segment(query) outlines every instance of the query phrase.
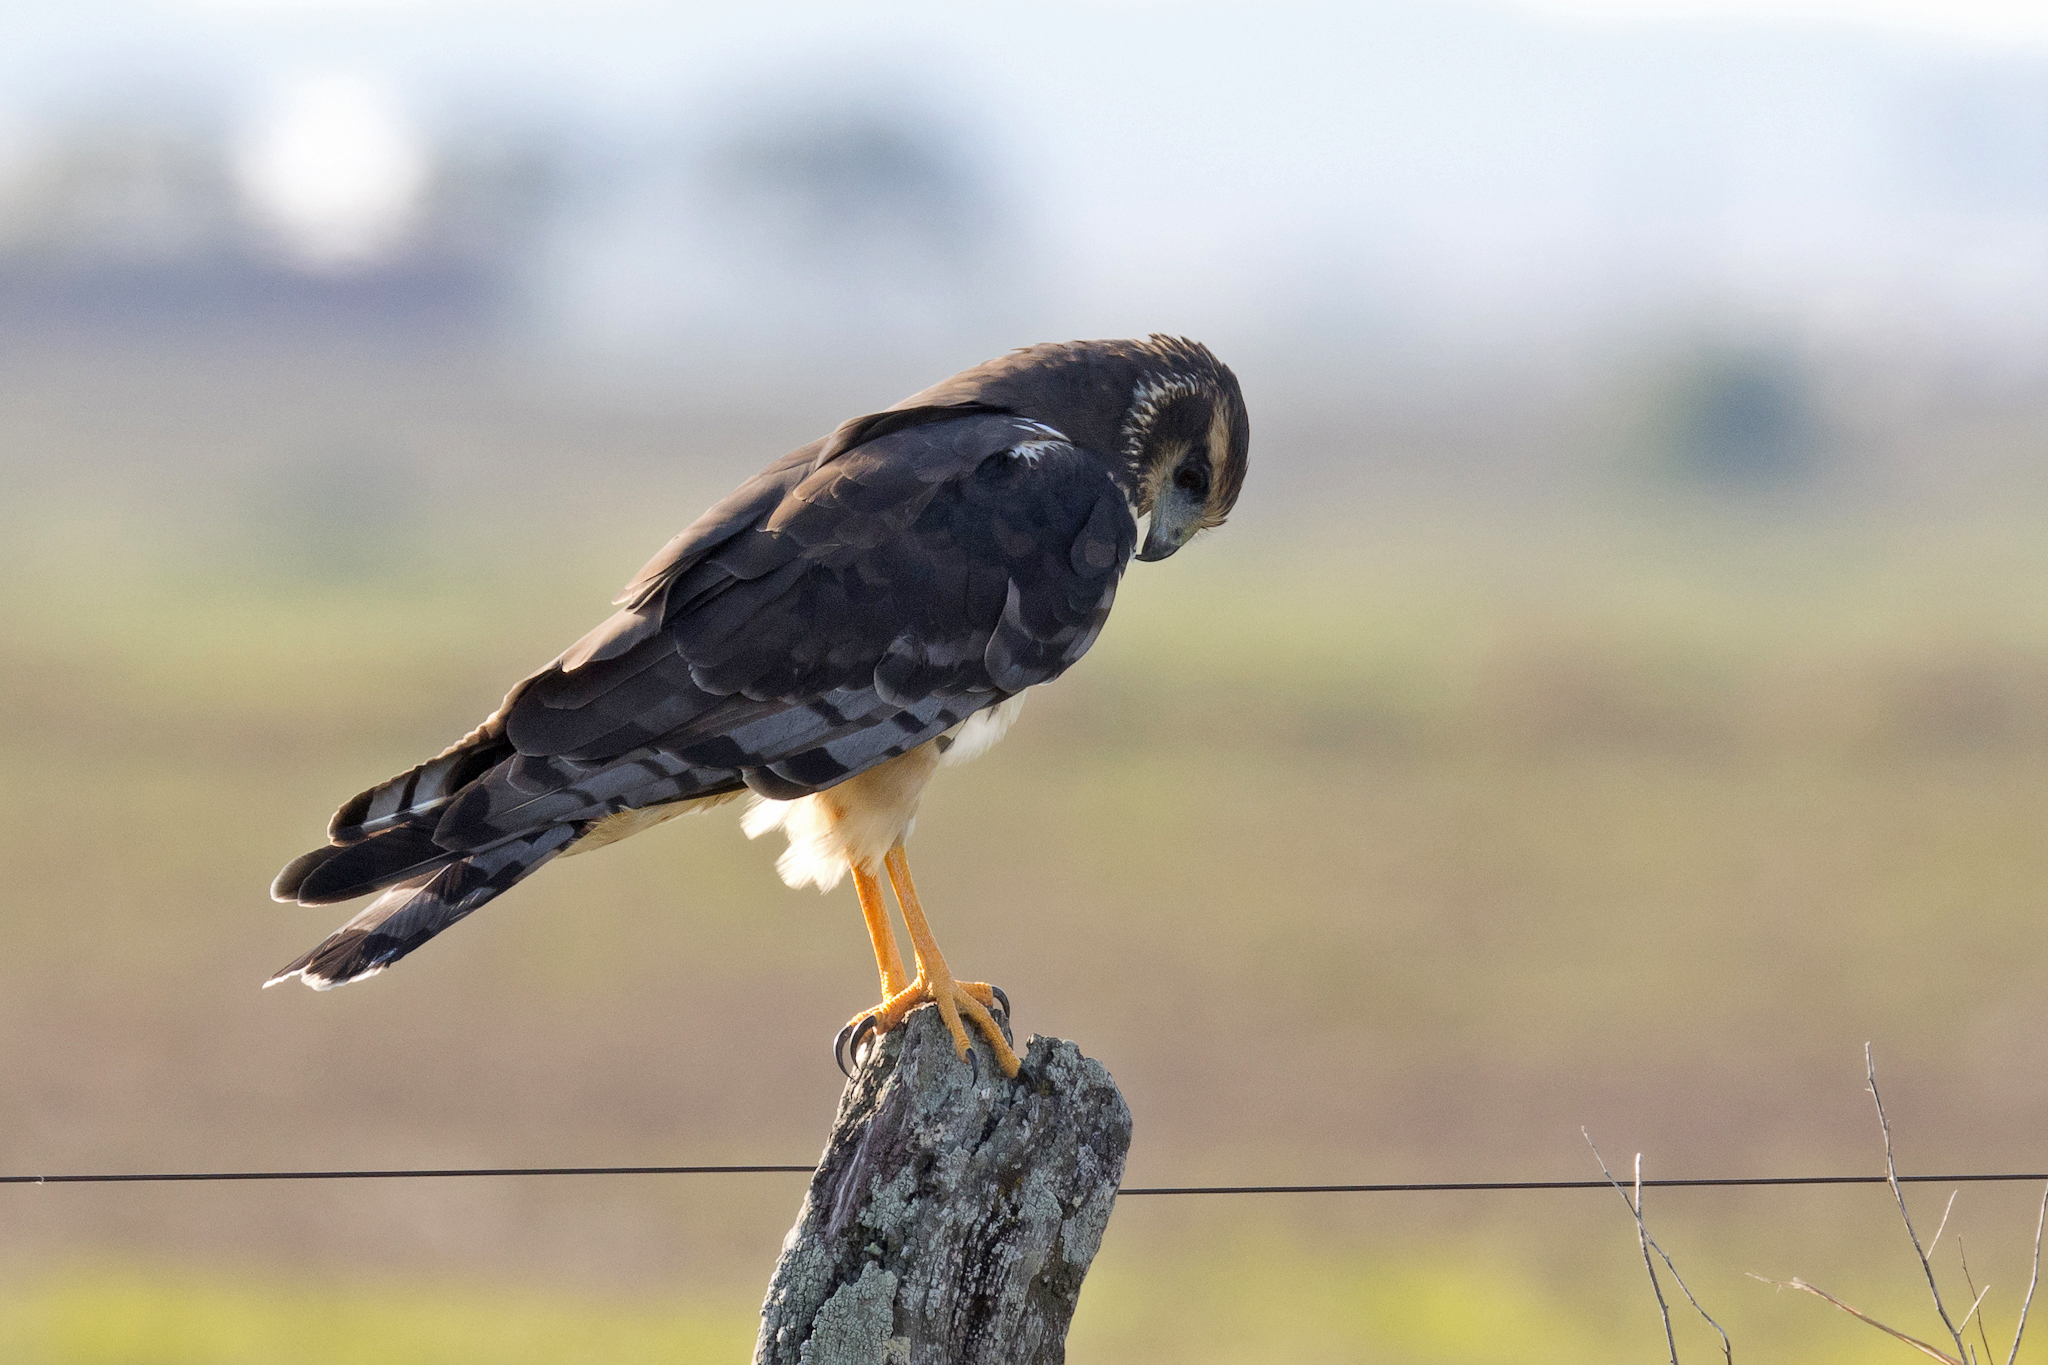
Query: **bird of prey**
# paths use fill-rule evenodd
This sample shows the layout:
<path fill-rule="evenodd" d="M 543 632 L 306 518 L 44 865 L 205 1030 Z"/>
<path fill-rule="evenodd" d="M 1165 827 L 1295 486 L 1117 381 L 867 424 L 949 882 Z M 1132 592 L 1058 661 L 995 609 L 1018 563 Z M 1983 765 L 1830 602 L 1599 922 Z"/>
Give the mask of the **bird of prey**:
<path fill-rule="evenodd" d="M 1151 339 L 1039 344 L 972 368 L 775 460 L 668 543 L 614 601 L 619 611 L 511 690 L 495 713 L 444 753 L 347 801 L 330 821 L 329 843 L 290 862 L 274 880 L 274 899 L 317 907 L 375 893 L 368 907 L 274 976 L 325 989 L 377 973 L 557 856 L 598 848 L 675 816 L 753 796 L 746 833 L 786 832 L 778 869 L 786 883 L 830 889 L 850 872 L 871 938 L 884 998 L 841 1030 L 839 1047 L 891 1030 L 918 1004 L 935 1004 L 963 1057 L 972 1057 L 962 1015 L 985 1036 L 1006 1076 L 1019 1066 L 989 1011 L 1008 1002 L 985 983 L 956 981 L 932 937 L 902 846 L 934 771 L 985 752 L 1013 723 L 1027 690 L 1059 676 L 1098 638 L 1129 559 L 1159 561 L 1231 512 L 1248 468 L 1248 417 L 1235 375 L 1199 343 L 1155 334 Z M 917 975 L 907 979 L 881 887 L 888 877 L 912 943 Z"/>

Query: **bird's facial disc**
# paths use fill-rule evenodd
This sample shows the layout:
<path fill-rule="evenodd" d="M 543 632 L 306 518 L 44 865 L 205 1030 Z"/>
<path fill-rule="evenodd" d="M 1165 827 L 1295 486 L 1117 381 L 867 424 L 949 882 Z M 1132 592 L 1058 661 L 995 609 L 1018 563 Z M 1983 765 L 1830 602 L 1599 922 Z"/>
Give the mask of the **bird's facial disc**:
<path fill-rule="evenodd" d="M 1147 534 L 1136 558 L 1149 562 L 1164 559 L 1175 552 L 1206 524 L 1206 514 L 1213 476 L 1206 453 L 1201 447 L 1193 447 L 1181 458 L 1165 467 L 1163 479 L 1153 495 Z"/>
<path fill-rule="evenodd" d="M 1150 516 L 1146 537 L 1136 558 L 1150 562 L 1169 557 L 1203 528 L 1220 525 L 1230 508 L 1221 468 L 1232 437 L 1229 409 L 1209 394 L 1194 394 L 1165 406 L 1156 419 L 1145 450 L 1144 505 Z"/>

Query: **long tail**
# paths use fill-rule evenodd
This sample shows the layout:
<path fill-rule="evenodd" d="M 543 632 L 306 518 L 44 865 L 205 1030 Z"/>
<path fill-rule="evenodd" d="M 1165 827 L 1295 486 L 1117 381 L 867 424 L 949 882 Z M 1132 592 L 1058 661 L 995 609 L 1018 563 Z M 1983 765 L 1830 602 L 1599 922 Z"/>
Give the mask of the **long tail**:
<path fill-rule="evenodd" d="M 266 987 L 296 977 L 319 991 L 375 974 L 504 891 L 562 851 L 582 831 L 579 824 L 554 825 L 468 854 L 441 853 L 435 866 L 390 883 L 387 876 L 378 878 L 386 887 L 376 899 L 315 948 L 291 962 L 265 983 Z M 395 830 L 359 845 L 320 850 L 288 867 L 278 880 L 280 890 L 294 872 L 305 882 L 347 855 L 409 831 Z M 321 854 L 331 855 L 302 871 L 299 866 Z M 358 885 L 351 895 L 367 889 Z"/>
<path fill-rule="evenodd" d="M 274 975 L 265 986 L 296 977 L 320 991 L 376 973 L 503 891 L 561 851 L 581 829 L 577 823 L 543 825 L 470 850 L 453 850 L 434 843 L 433 832 L 445 809 L 474 780 L 513 753 L 504 736 L 505 706 L 441 755 L 355 796 L 334 815 L 329 831 L 332 842 L 295 859 L 278 874 L 270 892 L 275 900 L 306 905 L 331 905 L 377 891 L 376 899 L 324 941 Z M 508 707 L 524 682 L 505 700 Z"/>

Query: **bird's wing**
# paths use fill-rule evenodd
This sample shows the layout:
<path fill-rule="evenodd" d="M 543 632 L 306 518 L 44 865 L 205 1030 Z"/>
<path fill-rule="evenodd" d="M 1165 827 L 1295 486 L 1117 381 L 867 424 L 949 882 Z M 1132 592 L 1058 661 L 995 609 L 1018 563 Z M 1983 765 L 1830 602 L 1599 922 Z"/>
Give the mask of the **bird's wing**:
<path fill-rule="evenodd" d="M 704 513 L 657 552 L 613 602 L 622 608 L 537 673 L 519 681 L 492 715 L 436 757 L 357 795 L 337 810 L 328 826 L 333 845 L 353 844 L 403 825 L 416 824 L 420 815 L 444 806 L 481 775 L 517 753 L 506 735 L 506 721 L 518 699 L 537 679 L 617 656 L 649 638 L 664 624 L 667 587 L 706 555 L 769 515 L 812 468 L 828 441 L 819 440 L 779 458 Z M 284 869 L 272 890 L 279 899 L 293 900 L 294 868 L 328 853 L 317 850 Z"/>
<path fill-rule="evenodd" d="M 789 452 L 707 511 L 653 556 L 613 601 L 621 610 L 572 646 L 555 662 L 569 671 L 593 660 L 615 657 L 651 634 L 671 616 L 666 594 L 676 580 L 729 540 L 758 525 L 805 479 L 860 445 L 912 428 L 946 423 L 970 415 L 993 414 L 978 404 L 965 403 L 943 406 L 924 405 L 889 410 L 846 421 L 829 436 Z"/>
<path fill-rule="evenodd" d="M 417 821 L 423 813 L 446 806 L 478 777 L 519 752 L 506 736 L 506 722 L 523 693 L 536 681 L 614 659 L 647 642 L 682 609 L 670 600 L 671 587 L 712 553 L 747 531 L 759 528 L 807 478 L 865 440 L 981 412 L 970 404 L 887 411 L 848 421 L 830 435 L 780 457 L 705 512 L 656 553 L 613 601 L 620 609 L 540 671 L 516 684 L 493 715 L 436 757 L 359 794 L 337 810 L 328 827 L 331 843 L 345 846 Z M 274 896 L 293 900 L 300 864 L 331 856 L 327 850 L 316 850 L 285 868 L 273 886 Z"/>
<path fill-rule="evenodd" d="M 1008 415 L 923 409 L 841 432 L 778 461 L 679 536 L 628 588 L 621 613 L 511 692 L 495 714 L 445 754 L 358 796 L 335 814 L 329 844 L 289 863 L 272 886 L 276 899 L 323 905 L 375 891 L 383 894 L 327 939 L 276 974 L 324 988 L 378 972 L 570 847 L 593 822 L 613 813 L 750 788 L 784 800 L 821 789 L 937 737 L 975 712 L 1063 671 L 1095 640 L 1135 546 L 1135 522 L 1102 457 L 1041 426 Z"/>
<path fill-rule="evenodd" d="M 695 796 L 740 782 L 784 799 L 821 789 L 931 739 L 977 710 L 1060 673 L 1094 641 L 1134 544 L 1135 524 L 1103 461 L 1040 426 L 1004 415 L 972 414 L 889 431 L 812 465 L 767 512 L 667 573 L 654 590 L 666 604 L 658 625 L 620 651 L 542 671 L 510 700 L 504 730 L 515 755 L 472 784 L 437 823 L 434 841 L 468 849 L 547 823 Z"/>
<path fill-rule="evenodd" d="M 449 752 L 354 799 L 335 815 L 330 844 L 281 872 L 273 894 L 303 903 L 328 903 L 430 874 L 450 858 L 615 812 L 750 787 L 783 798 L 821 789 L 936 736 L 976 711 L 1061 672 L 1093 643 L 1135 543 L 1135 524 L 1102 459 L 1041 426 L 1005 414 L 928 412 L 839 450 L 822 441 L 779 460 L 676 538 L 621 595 L 627 610 L 512 691 L 499 711 Z"/>

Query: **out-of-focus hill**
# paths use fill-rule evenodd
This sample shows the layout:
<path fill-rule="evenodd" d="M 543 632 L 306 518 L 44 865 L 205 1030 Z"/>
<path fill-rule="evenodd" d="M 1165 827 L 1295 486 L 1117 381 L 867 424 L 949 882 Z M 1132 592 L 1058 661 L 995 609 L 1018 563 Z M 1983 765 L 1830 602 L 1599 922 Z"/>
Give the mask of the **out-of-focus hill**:
<path fill-rule="evenodd" d="M 1603 371 L 1658 333 L 1695 331 L 1909 369 L 1949 391 L 2025 392 L 2048 364 L 2044 64 L 2040 51 L 1815 21 L 1599 24 L 1490 5 L 1394 0 L 1207 9 L 1173 23 L 1151 5 L 1040 5 L 1030 14 L 918 3 L 859 13 L 825 5 L 428 7 L 192 6 L 101 1 L 0 14 L 0 331 L 278 325 L 477 335 L 621 382 L 758 394 L 785 362 L 871 377 L 893 356 L 916 375 L 1026 337 L 1186 330 L 1278 371 L 1371 390 L 1375 371 L 1401 389 L 1479 368 L 1516 387 Z"/>

